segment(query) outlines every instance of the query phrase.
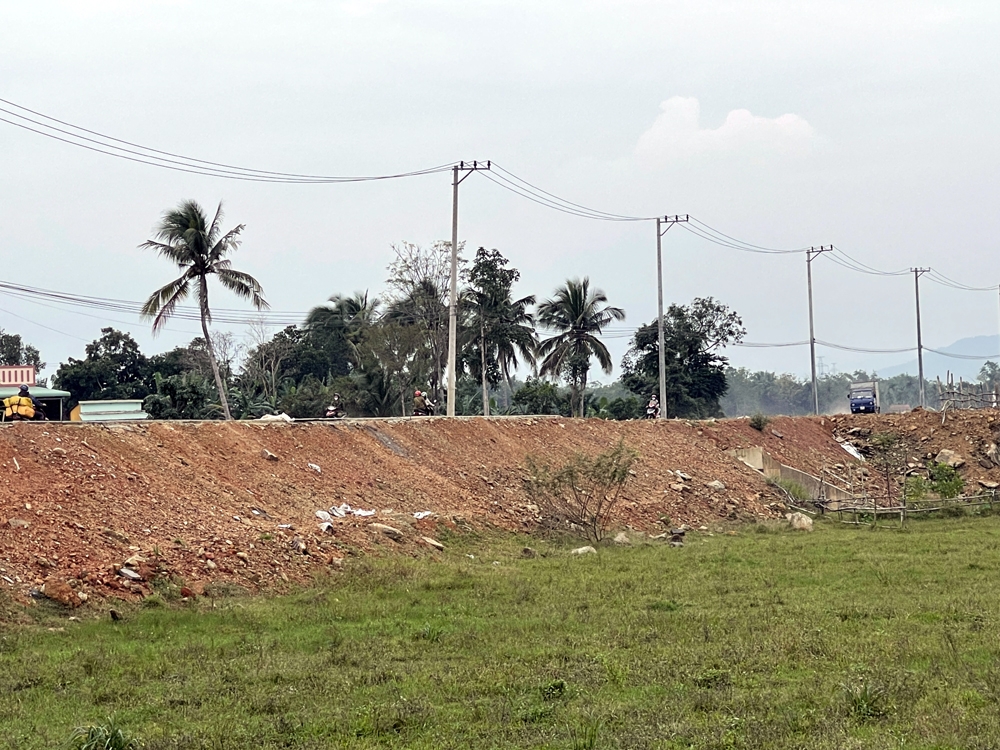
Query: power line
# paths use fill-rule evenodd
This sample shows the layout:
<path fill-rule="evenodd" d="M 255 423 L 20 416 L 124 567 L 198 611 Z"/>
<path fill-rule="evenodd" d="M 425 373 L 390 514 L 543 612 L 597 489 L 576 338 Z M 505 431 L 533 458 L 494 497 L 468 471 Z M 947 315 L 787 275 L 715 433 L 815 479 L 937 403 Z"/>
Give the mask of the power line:
<path fill-rule="evenodd" d="M 1 106 L 0 111 L 17 120 L 0 117 L 0 121 L 58 141 L 99 153 L 130 161 L 172 170 L 227 179 L 256 182 L 303 184 L 329 184 L 387 180 L 443 172 L 454 167 L 452 163 L 417 170 L 379 175 L 357 176 L 337 176 L 290 173 L 253 169 L 193 158 L 149 147 L 103 134 L 44 114 L 1 98 L 1 103 L 66 127 L 59 127 Z M 82 133 L 97 136 L 92 138 Z"/>
<path fill-rule="evenodd" d="M 967 355 L 951 353 L 933 349 L 925 346 L 926 350 L 942 356 L 956 359 L 971 360 L 985 360 L 1000 359 L 1000 354 L 980 355 Z"/>
<path fill-rule="evenodd" d="M 493 162 L 493 166 L 511 179 L 506 181 L 510 183 L 515 180 L 527 189 L 543 195 L 559 203 L 564 204 L 568 207 L 580 210 L 595 216 L 602 216 L 609 220 L 630 221 L 652 220 L 656 217 L 638 217 L 612 213 L 596 210 L 567 200 L 536 186 Z"/>
<path fill-rule="evenodd" d="M 839 247 L 834 246 L 833 251 L 827 257 L 833 262 L 850 270 L 869 275 L 880 276 L 898 276 L 910 273 L 909 269 L 903 269 L 892 271 L 886 271 L 878 269 L 854 258 Z"/>
<path fill-rule="evenodd" d="M 697 224 L 699 229 L 706 234 L 712 235 L 716 235 L 732 243 L 730 246 L 753 252 L 758 252 L 768 254 L 792 254 L 805 252 L 808 248 L 804 247 L 793 249 L 779 249 L 747 243 L 722 232 L 691 216 L 690 221 Z M 689 227 L 683 227 L 691 231 L 693 230 Z M 718 240 L 710 240 L 718 242 Z"/>
<path fill-rule="evenodd" d="M 973 287 L 953 280 L 936 270 L 931 269 L 927 276 L 929 280 L 940 285 L 953 288 L 958 290 L 984 292 L 994 292 L 998 290 L 998 286 L 996 285 L 985 287 Z"/>
<path fill-rule="evenodd" d="M 916 351 L 916 347 L 889 349 L 882 349 L 866 348 L 847 346 L 824 341 L 817 339 L 816 343 L 822 346 L 829 348 L 845 351 L 876 354 L 881 354 L 900 353 Z"/>

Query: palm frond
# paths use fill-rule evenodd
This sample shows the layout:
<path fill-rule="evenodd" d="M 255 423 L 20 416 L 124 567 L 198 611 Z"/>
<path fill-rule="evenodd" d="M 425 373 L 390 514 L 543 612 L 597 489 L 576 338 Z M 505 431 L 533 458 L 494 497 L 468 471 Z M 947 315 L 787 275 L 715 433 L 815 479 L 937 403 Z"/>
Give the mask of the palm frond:
<path fill-rule="evenodd" d="M 145 318 L 153 317 L 153 332 L 156 333 L 164 325 L 175 309 L 177 304 L 188 296 L 190 289 L 190 277 L 186 274 L 170 282 L 152 294 L 143 306 L 140 315 Z"/>
<path fill-rule="evenodd" d="M 215 262 L 219 260 L 229 253 L 239 248 L 239 236 L 245 227 L 245 224 L 240 224 L 230 230 L 224 235 L 212 243 L 208 256 L 210 262 Z"/>
<path fill-rule="evenodd" d="M 216 264 L 217 269 L 215 272 L 223 286 L 241 298 L 250 300 L 254 307 L 259 310 L 269 308 L 269 303 L 263 298 L 263 289 L 257 280 L 250 274 L 232 269 L 226 260 L 227 268 L 217 268 L 221 264 Z"/>

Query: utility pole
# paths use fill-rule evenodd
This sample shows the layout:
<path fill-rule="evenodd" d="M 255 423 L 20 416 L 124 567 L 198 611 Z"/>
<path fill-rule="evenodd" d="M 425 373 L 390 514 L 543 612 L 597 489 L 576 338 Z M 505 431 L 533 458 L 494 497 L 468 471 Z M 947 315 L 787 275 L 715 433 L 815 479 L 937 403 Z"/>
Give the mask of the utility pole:
<path fill-rule="evenodd" d="M 811 373 L 814 407 L 814 414 L 819 415 L 818 383 L 817 376 L 815 346 L 813 300 L 811 265 L 812 260 L 823 252 L 833 251 L 833 245 L 822 246 L 812 247 L 806 250 L 808 295 L 809 317 L 809 331 L 811 363 Z"/>
<path fill-rule="evenodd" d="M 455 416 L 456 396 L 457 320 L 458 235 L 458 199 L 460 183 L 474 171 L 490 170 L 490 161 L 482 162 L 474 161 L 467 165 L 464 161 L 453 167 L 453 200 L 449 311 L 448 368 L 447 403 L 447 416 L 451 417 Z M 459 172 L 465 172 L 460 179 Z"/>
<path fill-rule="evenodd" d="M 914 273 L 915 287 L 916 315 L 917 348 L 918 356 L 918 381 L 919 404 L 921 408 L 926 408 L 925 388 L 923 364 L 922 351 L 922 342 L 919 291 L 919 277 L 932 269 L 929 268 L 913 268 L 909 269 Z"/>
<path fill-rule="evenodd" d="M 665 352 L 663 302 L 662 250 L 661 239 L 671 227 L 678 223 L 688 222 L 689 215 L 682 216 L 679 215 L 656 217 L 657 250 L 658 322 L 658 363 L 659 385 L 659 419 L 667 419 L 666 400 Z M 666 229 L 660 229 L 666 223 Z"/>

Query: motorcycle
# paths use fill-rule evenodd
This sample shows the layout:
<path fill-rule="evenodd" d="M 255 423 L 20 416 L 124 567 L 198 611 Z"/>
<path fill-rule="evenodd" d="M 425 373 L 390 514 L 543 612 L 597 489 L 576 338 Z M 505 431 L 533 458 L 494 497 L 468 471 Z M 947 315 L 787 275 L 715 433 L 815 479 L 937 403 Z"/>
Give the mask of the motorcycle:
<path fill-rule="evenodd" d="M 327 407 L 325 414 L 325 418 L 332 419 L 344 419 L 347 415 L 346 411 L 340 404 L 334 404 Z"/>
<path fill-rule="evenodd" d="M 647 419 L 656 419 L 659 415 L 660 409 L 658 401 L 652 401 L 646 406 L 645 417 Z"/>

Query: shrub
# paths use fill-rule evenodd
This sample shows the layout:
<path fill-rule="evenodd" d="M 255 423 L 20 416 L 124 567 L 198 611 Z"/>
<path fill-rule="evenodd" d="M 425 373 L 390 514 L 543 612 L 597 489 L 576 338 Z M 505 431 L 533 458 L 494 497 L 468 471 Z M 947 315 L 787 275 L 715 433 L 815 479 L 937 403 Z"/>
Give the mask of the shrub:
<path fill-rule="evenodd" d="M 964 481 L 956 469 L 946 464 L 939 463 L 928 466 L 928 471 L 930 478 L 930 485 L 933 490 L 941 499 L 950 499 L 958 497 L 964 488 Z"/>
<path fill-rule="evenodd" d="M 527 494 L 549 519 L 558 523 L 565 523 L 591 541 L 597 542 L 603 538 L 615 506 L 625 485 L 631 476 L 631 468 L 637 458 L 637 453 L 619 441 L 615 447 L 604 453 L 591 457 L 581 453 L 574 454 L 564 465 L 556 467 L 530 456 L 526 457 L 526 468 L 529 475 L 524 481 Z"/>
<path fill-rule="evenodd" d="M 931 489 L 931 485 L 923 477 L 917 476 L 910 476 L 905 480 L 904 487 L 904 496 L 908 502 L 918 502 L 924 499 Z"/>
<path fill-rule="evenodd" d="M 104 725 L 94 725 L 77 728 L 72 735 L 68 744 L 69 750 L 137 750 L 143 746 L 139 740 L 131 736 L 118 726 L 114 718 L 108 718 Z"/>
<path fill-rule="evenodd" d="M 771 421 L 769 417 L 759 412 L 757 412 L 749 418 L 749 424 L 754 430 L 763 431 Z"/>

